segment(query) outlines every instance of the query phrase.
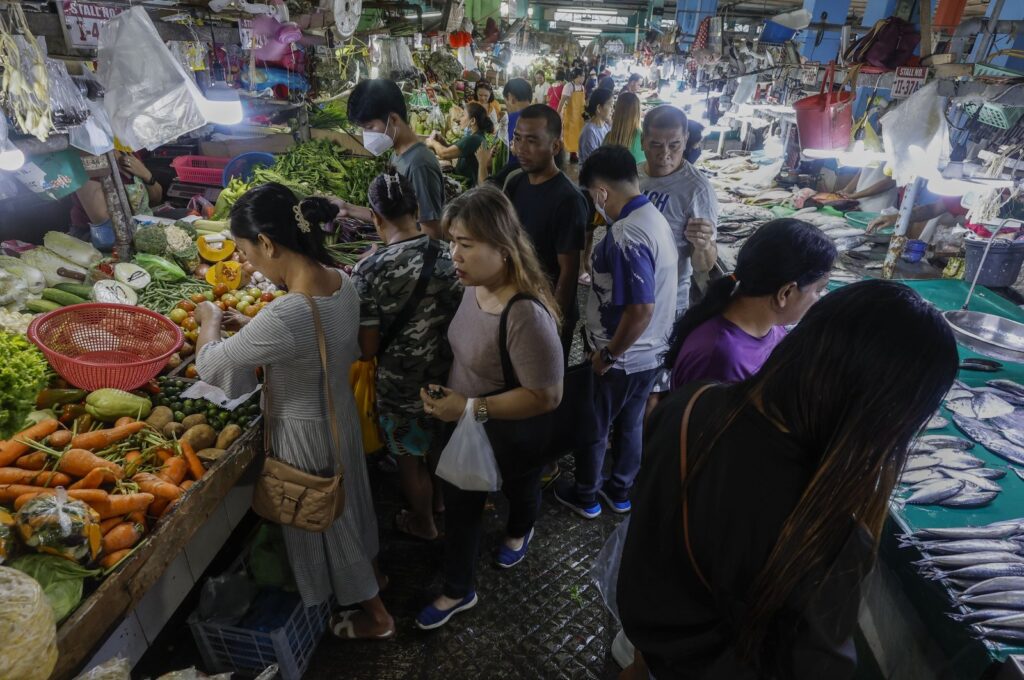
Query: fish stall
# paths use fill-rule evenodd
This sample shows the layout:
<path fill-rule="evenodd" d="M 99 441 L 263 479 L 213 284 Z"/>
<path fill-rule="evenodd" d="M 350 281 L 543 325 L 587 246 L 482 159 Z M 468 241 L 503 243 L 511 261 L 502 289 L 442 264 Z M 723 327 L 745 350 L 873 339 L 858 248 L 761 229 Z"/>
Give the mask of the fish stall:
<path fill-rule="evenodd" d="M 887 657 L 903 667 L 928 668 L 935 674 L 921 677 L 979 678 L 1012 655 L 1024 654 L 1024 365 L 1005 361 L 990 365 L 990 360 L 960 345 L 961 372 L 937 413 L 914 445 L 890 508 L 890 520 L 880 545 L 880 571 L 865 588 L 865 611 L 878 633 L 882 648 L 874 650 L 884 670 Z M 961 308 L 970 286 L 961 280 L 905 281 L 944 312 Z M 971 299 L 971 309 L 1024 323 L 1024 311 L 992 291 L 979 287 Z M 901 611 L 900 603 L 908 603 L 914 612 Z"/>

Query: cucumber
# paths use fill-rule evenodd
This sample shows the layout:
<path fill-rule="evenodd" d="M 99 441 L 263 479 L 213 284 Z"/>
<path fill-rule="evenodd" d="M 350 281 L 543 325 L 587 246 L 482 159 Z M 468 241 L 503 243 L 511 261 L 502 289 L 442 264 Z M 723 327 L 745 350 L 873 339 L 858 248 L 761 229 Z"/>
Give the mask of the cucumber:
<path fill-rule="evenodd" d="M 27 311 L 34 313 L 47 313 L 61 308 L 61 305 L 55 302 L 44 299 L 38 299 L 26 301 L 24 306 Z"/>
<path fill-rule="evenodd" d="M 45 288 L 42 293 L 43 299 L 56 303 L 62 306 L 66 306 L 88 302 L 89 301 L 73 294 L 54 288 Z"/>
<path fill-rule="evenodd" d="M 91 299 L 92 287 L 88 285 L 68 283 L 60 283 L 53 287 L 61 291 L 68 293 L 87 300 Z"/>

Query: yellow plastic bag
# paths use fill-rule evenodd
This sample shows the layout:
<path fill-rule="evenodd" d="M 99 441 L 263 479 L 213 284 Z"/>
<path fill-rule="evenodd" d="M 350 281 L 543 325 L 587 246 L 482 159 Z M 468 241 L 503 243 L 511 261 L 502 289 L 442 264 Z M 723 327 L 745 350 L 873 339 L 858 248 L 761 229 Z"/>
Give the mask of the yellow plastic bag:
<path fill-rule="evenodd" d="M 357 360 L 351 365 L 349 378 L 360 420 L 361 425 L 364 454 L 371 454 L 383 448 L 384 444 L 380 432 L 376 401 L 375 377 L 377 365 L 376 358 L 369 361 Z"/>

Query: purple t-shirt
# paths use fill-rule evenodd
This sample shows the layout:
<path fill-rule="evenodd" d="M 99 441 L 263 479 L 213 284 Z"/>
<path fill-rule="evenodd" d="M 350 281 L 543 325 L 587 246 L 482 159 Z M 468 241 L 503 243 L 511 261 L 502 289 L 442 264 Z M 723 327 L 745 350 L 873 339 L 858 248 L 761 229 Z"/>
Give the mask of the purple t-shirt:
<path fill-rule="evenodd" d="M 721 314 L 699 325 L 686 339 L 675 362 L 672 373 L 672 389 L 676 389 L 687 383 L 698 381 L 739 382 L 751 376 L 761 368 L 773 350 L 785 336 L 785 330 L 777 325 L 763 338 L 753 337 L 728 320 Z"/>

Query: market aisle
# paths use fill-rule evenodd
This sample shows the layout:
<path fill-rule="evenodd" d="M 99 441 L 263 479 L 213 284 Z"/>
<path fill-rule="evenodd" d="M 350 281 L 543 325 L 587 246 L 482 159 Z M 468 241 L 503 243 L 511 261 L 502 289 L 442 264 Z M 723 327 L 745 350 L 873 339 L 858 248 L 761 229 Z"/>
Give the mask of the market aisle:
<path fill-rule="evenodd" d="M 478 677 L 563 678 L 615 679 L 619 669 L 610 658 L 610 645 L 616 630 L 588 573 L 592 561 L 619 520 L 608 512 L 593 522 L 584 522 L 557 506 L 549 492 L 545 492 L 535 538 L 526 561 L 508 572 L 492 566 L 491 549 L 501 537 L 505 507 L 501 494 L 492 497 L 499 502 L 485 510 L 485 529 L 478 564 L 479 605 L 441 629 L 427 633 L 413 628 L 412 619 L 437 591 L 442 547 L 441 541 L 431 545 L 405 538 L 393 530 L 393 517 L 401 505 L 393 476 L 376 472 L 371 475 L 383 535 L 381 565 L 392 581 L 382 597 L 398 623 L 398 636 L 389 642 L 343 642 L 326 635 L 317 650 L 305 678 L 312 680 L 344 678 L 384 680 L 410 678 L 455 680 Z"/>

